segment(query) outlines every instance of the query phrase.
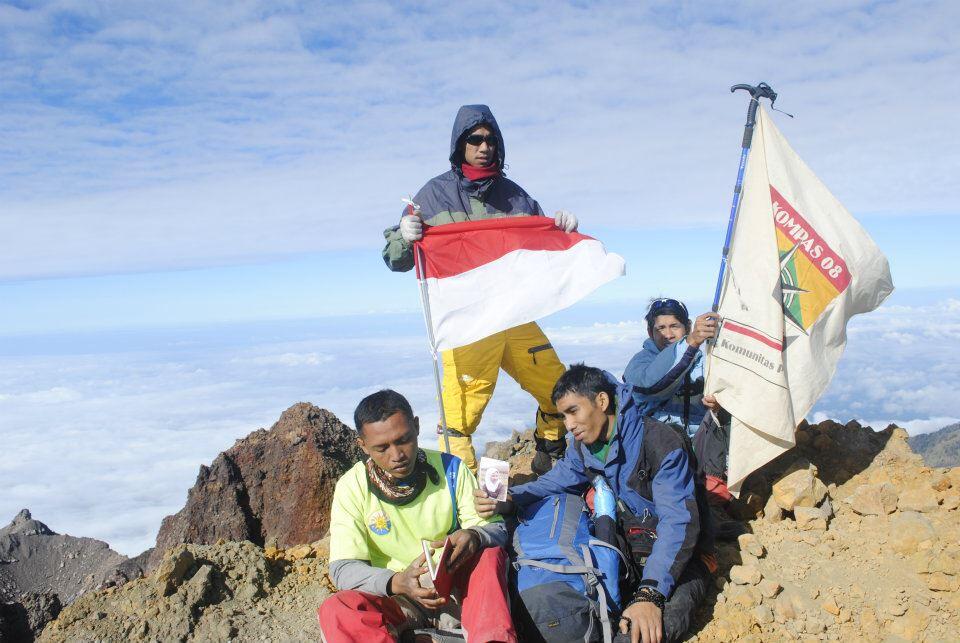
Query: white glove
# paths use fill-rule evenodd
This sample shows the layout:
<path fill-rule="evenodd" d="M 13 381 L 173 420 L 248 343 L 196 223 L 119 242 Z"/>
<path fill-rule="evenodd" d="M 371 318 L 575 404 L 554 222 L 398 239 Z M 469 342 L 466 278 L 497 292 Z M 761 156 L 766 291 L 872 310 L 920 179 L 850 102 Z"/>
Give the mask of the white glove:
<path fill-rule="evenodd" d="M 403 240 L 410 244 L 423 238 L 423 226 L 421 218 L 416 215 L 404 215 L 401 219 L 399 229 Z"/>
<path fill-rule="evenodd" d="M 555 212 L 555 225 L 561 229 L 568 233 L 577 230 L 578 222 L 577 217 L 569 211 L 563 210 Z"/>

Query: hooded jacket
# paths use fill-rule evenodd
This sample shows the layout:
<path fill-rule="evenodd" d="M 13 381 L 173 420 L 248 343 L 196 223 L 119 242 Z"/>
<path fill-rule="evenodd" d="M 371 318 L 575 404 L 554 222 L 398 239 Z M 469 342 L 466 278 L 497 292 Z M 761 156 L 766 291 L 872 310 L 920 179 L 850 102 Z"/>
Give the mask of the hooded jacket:
<path fill-rule="evenodd" d="M 524 506 L 551 495 L 566 493 L 581 495 L 590 485 L 590 472 L 604 477 L 617 497 L 637 516 L 651 514 L 657 518 L 657 538 L 644 567 L 640 586 L 649 586 L 669 598 L 679 578 L 699 544 L 701 549 L 710 550 L 709 516 L 702 504 L 698 505 L 694 464 L 679 433 L 664 424 L 644 418 L 631 394 L 631 385 L 619 384 L 617 390 L 617 428 L 603 463 L 588 449 L 577 449 L 571 434 L 565 456 L 554 465 L 553 469 L 534 481 L 511 489 L 513 503 Z"/>
<path fill-rule="evenodd" d="M 449 159 L 452 169 L 432 179 L 420 189 L 413 200 L 420 208 L 424 223 L 428 225 L 440 225 L 457 222 L 513 216 L 544 215 L 540 205 L 518 185 L 502 175 L 505 158 L 505 145 L 501 131 L 490 109 L 485 105 L 464 105 L 458 112 L 452 129 Z M 461 169 L 463 160 L 461 150 L 463 138 L 472 128 L 485 123 L 493 132 L 497 140 L 497 156 L 501 174 L 481 181 L 471 181 L 464 176 Z M 394 271 L 408 271 L 414 266 L 412 246 L 401 238 L 398 224 L 383 231 L 386 242 L 382 255 L 387 266 Z M 406 208 L 401 215 L 407 214 Z"/>

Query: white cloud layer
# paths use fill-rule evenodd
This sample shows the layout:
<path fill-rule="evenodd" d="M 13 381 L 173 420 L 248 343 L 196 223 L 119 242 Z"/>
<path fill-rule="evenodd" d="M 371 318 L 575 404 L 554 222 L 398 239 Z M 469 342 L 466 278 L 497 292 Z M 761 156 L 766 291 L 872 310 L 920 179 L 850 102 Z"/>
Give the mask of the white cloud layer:
<path fill-rule="evenodd" d="M 882 428 L 891 422 L 903 426 L 912 434 L 926 433 L 958 421 L 955 403 L 956 384 L 960 379 L 960 314 L 960 299 L 947 299 L 934 304 L 921 306 L 887 305 L 870 314 L 856 317 L 848 327 L 848 346 L 831 386 L 815 407 L 814 419 L 830 417 L 842 421 L 857 419 L 872 426 Z"/>
<path fill-rule="evenodd" d="M 954 214 L 959 149 L 952 142 L 960 55 L 953 44 L 960 5 L 951 2 L 877 3 L 863 0 L 785 5 L 769 3 L 489 3 L 482 7 L 459 3 L 174 2 L 52 0 L 0 4 L 0 75 L 5 107 L 0 116 L 1 279 L 219 265 L 335 248 L 374 248 L 381 229 L 399 215 L 398 199 L 444 169 L 450 124 L 458 104 L 487 101 L 505 129 L 511 173 L 550 210 L 567 206 L 588 222 L 612 226 L 715 224 L 729 197 L 746 100 L 727 91 L 731 83 L 769 81 L 781 92 L 781 106 L 799 117 L 780 124 L 798 151 L 854 213 Z"/>
<path fill-rule="evenodd" d="M 50 337 L 4 339 L 0 347 L 0 440 L 8 457 L 0 460 L 0 524 L 26 506 L 56 531 L 104 539 L 117 549 L 131 555 L 151 546 L 162 517 L 181 508 L 199 467 L 258 427 L 269 427 L 288 405 L 307 400 L 332 411 L 349 424 L 357 400 L 385 386 L 407 394 L 424 427 L 436 426 L 438 419 L 430 357 L 416 315 L 354 319 L 342 323 L 264 324 L 185 331 L 79 336 L 67 342 Z M 892 420 L 916 434 L 956 422 L 955 385 L 960 379 L 960 300 L 949 299 L 919 306 L 889 305 L 850 321 L 848 348 L 830 388 L 811 413 L 811 420 L 866 418 L 865 423 L 880 429 Z M 643 322 L 628 320 L 586 324 L 548 323 L 544 328 L 564 362 L 584 361 L 619 375 L 646 335 Z M 535 409 L 532 399 L 504 374 L 476 437 L 478 447 L 533 425 Z M 432 447 L 434 438 L 427 429 L 423 443 Z"/>

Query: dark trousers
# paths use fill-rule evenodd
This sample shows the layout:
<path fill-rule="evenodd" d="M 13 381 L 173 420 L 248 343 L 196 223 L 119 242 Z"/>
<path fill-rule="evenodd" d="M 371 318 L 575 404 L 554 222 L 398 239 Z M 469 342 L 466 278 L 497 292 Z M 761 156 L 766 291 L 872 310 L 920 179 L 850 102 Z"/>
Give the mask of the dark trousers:
<path fill-rule="evenodd" d="M 681 639 L 687 632 L 691 624 L 694 613 L 705 598 L 712 576 L 703 563 L 698 559 L 693 559 L 686 567 L 677 582 L 673 592 L 666 602 L 663 613 L 663 623 L 664 641 L 670 643 Z M 613 643 L 630 643 L 630 633 L 616 635 Z"/>

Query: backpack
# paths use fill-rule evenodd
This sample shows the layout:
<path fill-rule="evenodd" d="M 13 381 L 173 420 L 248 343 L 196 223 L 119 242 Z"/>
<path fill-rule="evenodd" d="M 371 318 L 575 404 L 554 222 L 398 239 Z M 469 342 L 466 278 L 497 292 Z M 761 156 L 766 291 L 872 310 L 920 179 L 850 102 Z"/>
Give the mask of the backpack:
<path fill-rule="evenodd" d="M 629 561 L 625 568 L 625 585 L 631 592 L 640 581 L 644 567 L 657 539 L 658 517 L 647 510 L 638 515 L 631 511 L 623 501 L 617 499 L 617 522 L 620 550 L 626 554 Z M 700 532 L 696 549 L 702 552 L 714 552 L 714 530 L 707 500 L 704 477 L 698 466 L 696 457 L 690 439 L 682 428 L 647 416 L 643 418 L 647 437 L 658 431 L 674 435 L 687 455 L 695 473 L 695 494 L 700 522 Z M 649 501 L 653 502 L 653 480 L 657 473 L 654 463 L 655 456 L 650 452 L 648 438 L 645 437 L 644 445 L 628 481 L 628 485 Z M 591 482 L 599 474 L 587 468 L 584 473 Z M 579 456 L 583 460 L 582 444 L 576 441 L 575 446 Z"/>
<path fill-rule="evenodd" d="M 606 586 L 616 586 L 619 582 L 618 574 L 608 565 L 610 549 L 623 557 L 616 548 L 595 538 L 592 533 L 592 522 L 583 499 L 576 495 L 565 494 L 547 497 L 518 511 L 518 523 L 513 535 L 512 554 L 511 586 L 515 593 L 514 613 L 524 640 L 564 643 L 580 640 L 587 642 L 612 641 L 611 614 L 618 611 Z"/>
<path fill-rule="evenodd" d="M 731 415 L 726 411 L 722 409 L 718 414 L 720 422 L 716 421 L 712 412 L 706 415 L 693 439 L 693 447 L 698 459 L 698 473 L 707 476 L 713 476 L 726 479 L 728 467 Z"/>

